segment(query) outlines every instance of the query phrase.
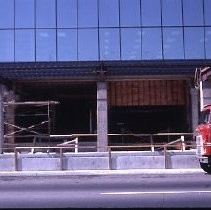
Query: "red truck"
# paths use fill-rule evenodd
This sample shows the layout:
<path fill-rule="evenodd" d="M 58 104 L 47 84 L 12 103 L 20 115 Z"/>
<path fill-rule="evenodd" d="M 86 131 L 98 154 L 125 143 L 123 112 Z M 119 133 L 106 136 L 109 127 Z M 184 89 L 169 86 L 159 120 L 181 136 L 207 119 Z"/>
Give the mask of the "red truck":
<path fill-rule="evenodd" d="M 200 116 L 199 123 L 196 129 L 196 146 L 197 144 L 196 153 L 197 157 L 200 163 L 201 168 L 208 173 L 211 173 L 211 105 L 205 105 L 203 109 L 200 113 Z"/>
<path fill-rule="evenodd" d="M 207 67 L 203 69 L 198 69 L 195 75 L 195 86 L 198 90 L 199 88 L 200 102 L 200 112 L 199 121 L 198 125 L 196 129 L 196 155 L 199 161 L 201 168 L 206 172 L 210 174 L 211 174 L 211 79 L 211 67 Z"/>

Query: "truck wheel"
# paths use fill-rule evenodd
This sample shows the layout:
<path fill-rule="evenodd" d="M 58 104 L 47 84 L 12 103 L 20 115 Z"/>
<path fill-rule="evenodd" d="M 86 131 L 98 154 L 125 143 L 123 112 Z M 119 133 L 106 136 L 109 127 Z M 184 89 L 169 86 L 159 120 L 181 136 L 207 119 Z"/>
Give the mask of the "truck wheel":
<path fill-rule="evenodd" d="M 208 163 L 200 163 L 201 168 L 206 172 L 210 174 L 211 174 L 211 165 Z"/>

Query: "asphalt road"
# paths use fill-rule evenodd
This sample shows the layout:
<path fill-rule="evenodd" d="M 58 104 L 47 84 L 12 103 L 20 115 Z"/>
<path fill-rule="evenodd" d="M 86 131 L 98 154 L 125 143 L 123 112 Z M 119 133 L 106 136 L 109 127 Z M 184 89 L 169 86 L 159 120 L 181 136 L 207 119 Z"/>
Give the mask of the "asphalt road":
<path fill-rule="evenodd" d="M 26 177 L 28 176 L 10 177 L 0 177 L 0 208 L 144 208 L 149 207 L 160 208 L 165 207 L 169 208 L 176 207 L 211 207 L 211 175 L 201 172 L 203 173 L 187 174 L 146 174 L 124 175 L 98 175 L 50 176 Z"/>

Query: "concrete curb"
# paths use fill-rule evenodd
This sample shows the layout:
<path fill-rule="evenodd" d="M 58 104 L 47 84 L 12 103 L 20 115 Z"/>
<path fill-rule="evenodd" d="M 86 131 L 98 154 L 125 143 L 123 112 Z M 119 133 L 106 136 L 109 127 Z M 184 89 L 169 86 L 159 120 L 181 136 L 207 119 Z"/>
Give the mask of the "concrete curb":
<path fill-rule="evenodd" d="M 81 170 L 61 171 L 24 171 L 4 172 L 0 172 L 0 177 L 9 176 L 15 177 L 16 176 L 62 176 L 81 175 L 85 176 L 92 175 L 132 175 L 137 174 L 141 175 L 160 174 L 189 174 L 202 173 L 206 173 L 201 169 L 130 169 L 126 170 Z"/>

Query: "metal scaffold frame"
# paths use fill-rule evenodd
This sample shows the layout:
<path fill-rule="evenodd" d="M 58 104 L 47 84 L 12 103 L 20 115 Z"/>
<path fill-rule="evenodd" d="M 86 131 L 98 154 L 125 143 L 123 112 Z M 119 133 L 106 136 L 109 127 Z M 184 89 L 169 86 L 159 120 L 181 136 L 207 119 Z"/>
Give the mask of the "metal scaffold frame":
<path fill-rule="evenodd" d="M 26 138 L 26 137 L 35 139 L 36 137 L 49 136 L 50 136 L 51 130 L 51 110 L 52 106 L 50 105 L 55 105 L 60 103 L 56 101 L 31 101 L 19 102 L 11 101 L 9 102 L 5 102 L 3 103 L 4 107 L 4 126 L 8 128 L 6 130 L 5 128 L 4 138 L 6 139 L 11 138 L 15 139 L 16 138 Z M 16 122 L 15 118 L 18 114 L 16 110 L 21 107 L 23 108 L 26 107 L 25 113 L 18 116 L 27 117 L 33 117 L 30 119 L 35 119 L 35 117 L 38 121 L 37 123 L 33 123 L 33 121 L 30 122 L 30 125 L 22 126 L 24 125 L 17 125 Z M 33 108 L 37 107 L 47 107 L 46 112 L 48 113 L 37 113 L 34 109 L 34 114 L 33 112 Z M 40 126 L 44 127 L 45 125 L 45 133 L 38 131 L 38 127 L 40 127 Z M 27 111 L 28 107 L 32 113 L 28 114 Z M 41 119 L 38 119 L 40 116 L 45 117 L 45 120 Z M 10 109 L 14 110 L 10 113 L 9 109 Z"/>

